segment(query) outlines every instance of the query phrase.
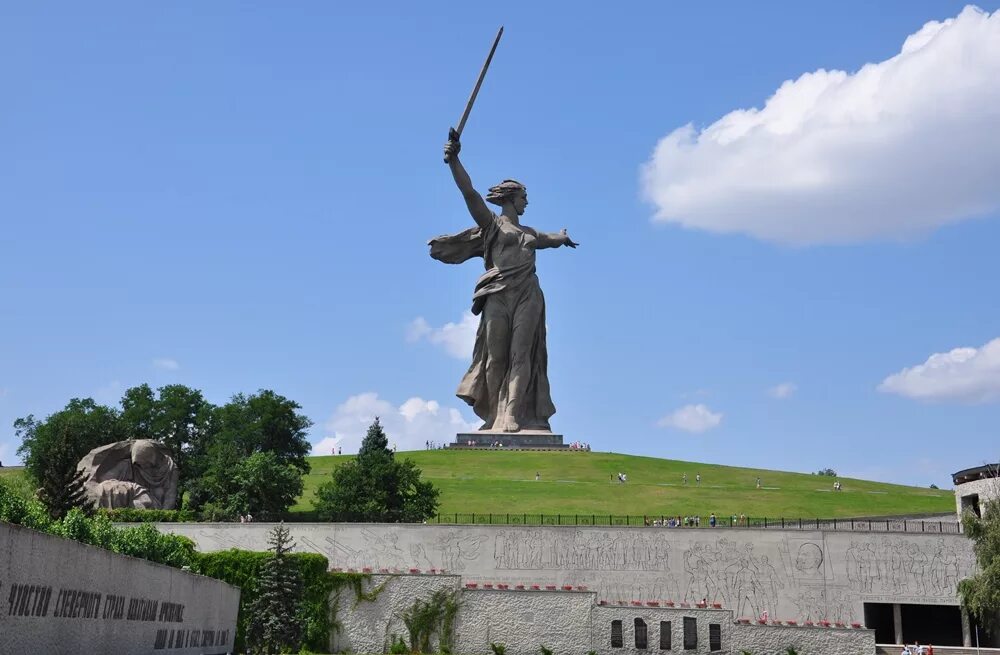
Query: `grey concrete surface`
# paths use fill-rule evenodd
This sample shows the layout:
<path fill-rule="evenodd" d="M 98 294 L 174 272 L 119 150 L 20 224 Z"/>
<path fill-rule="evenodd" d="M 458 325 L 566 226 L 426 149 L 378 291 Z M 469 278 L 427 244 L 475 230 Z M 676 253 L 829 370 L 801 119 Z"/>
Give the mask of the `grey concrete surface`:
<path fill-rule="evenodd" d="M 184 655 L 228 653 L 233 649 L 240 590 L 216 580 L 16 526 L 0 523 L 0 655 L 100 653 L 104 655 L 133 655 L 152 654 L 163 650 Z"/>
<path fill-rule="evenodd" d="M 401 616 L 415 601 L 428 599 L 437 589 L 450 589 L 457 593 L 459 610 L 454 625 L 452 652 L 474 655 L 491 655 L 491 644 L 503 644 L 508 655 L 537 655 L 542 645 L 558 654 L 595 652 L 604 655 L 667 652 L 660 648 L 661 626 L 670 636 L 669 650 L 699 655 L 713 653 L 735 654 L 748 649 L 756 655 L 783 654 L 790 645 L 802 652 L 838 655 L 872 655 L 875 651 L 874 631 L 864 629 L 744 625 L 734 625 L 733 612 L 726 609 L 597 605 L 595 592 L 577 591 L 470 589 L 460 585 L 459 575 L 377 575 L 364 583 L 365 592 L 380 589 L 374 601 L 358 600 L 350 588 L 335 593 L 342 630 L 332 645 L 334 652 L 385 652 L 396 636 L 408 639 Z M 685 621 L 690 622 L 698 641 L 687 649 L 684 634 Z M 646 647 L 636 642 L 637 620 L 646 628 Z M 620 622 L 621 645 L 611 642 L 614 622 Z M 720 638 L 713 644 L 710 634 L 714 627 Z"/>
<path fill-rule="evenodd" d="M 733 611 L 736 617 L 756 617 L 766 610 L 772 619 L 854 622 L 864 620 L 864 602 L 958 605 L 954 585 L 975 568 L 971 544 L 963 535 L 782 530 L 652 528 L 463 526 L 360 524 L 288 524 L 299 549 L 325 554 L 332 567 L 399 571 L 436 569 L 459 575 L 463 581 L 521 584 L 585 586 L 601 599 L 613 602 L 664 600 L 693 603 L 704 598 Z M 270 524 L 159 524 L 159 529 L 189 536 L 203 552 L 237 547 L 263 551 Z"/>

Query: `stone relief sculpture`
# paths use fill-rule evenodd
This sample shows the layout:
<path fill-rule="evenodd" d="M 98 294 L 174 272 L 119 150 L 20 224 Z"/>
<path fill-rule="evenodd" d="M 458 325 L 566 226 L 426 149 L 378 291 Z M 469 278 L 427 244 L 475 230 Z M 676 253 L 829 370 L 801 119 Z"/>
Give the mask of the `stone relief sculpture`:
<path fill-rule="evenodd" d="M 543 569 L 670 571 L 670 545 L 665 534 L 639 531 L 600 533 L 579 530 L 571 531 L 562 531 L 545 545 L 538 530 L 507 529 L 498 531 L 494 540 L 494 558 L 497 569 L 506 570 L 536 570 Z"/>
<path fill-rule="evenodd" d="M 471 312 L 480 316 L 471 365 L 458 386 L 457 396 L 469 404 L 483 421 L 481 430 L 517 432 L 523 429 L 550 431 L 549 419 L 556 411 L 551 399 L 547 369 L 545 302 L 535 269 L 535 258 L 538 250 L 563 246 L 578 247 L 563 229 L 560 233 L 544 233 L 521 224 L 520 218 L 528 204 L 526 187 L 518 181 L 508 179 L 490 188 L 485 200 L 475 189 L 458 155 L 461 148 L 458 131 L 452 129 L 445 150 L 445 160 L 477 226 L 457 234 L 438 237 L 429 241 L 432 258 L 455 265 L 476 257 L 483 257 L 486 270 L 476 283 Z M 493 213 L 487 206 L 487 201 L 501 208 L 500 214 Z"/>
<path fill-rule="evenodd" d="M 714 543 L 697 542 L 684 552 L 684 569 L 688 581 L 684 596 L 685 602 L 697 602 L 703 599 L 713 603 L 721 603 L 734 609 L 738 616 L 751 615 L 756 616 L 767 610 L 773 614 L 777 610 L 778 590 L 786 586 L 782 576 L 765 555 L 756 556 L 750 543 L 744 544 L 742 549 L 726 538 L 721 538 Z"/>
<path fill-rule="evenodd" d="M 884 537 L 880 540 L 872 538 L 852 540 L 845 554 L 846 575 L 850 588 L 865 595 L 898 597 L 953 596 L 959 579 L 969 575 L 974 567 L 974 561 L 968 557 L 961 557 L 953 545 L 946 544 L 943 539 L 923 544 L 905 542 L 898 538 Z"/>
<path fill-rule="evenodd" d="M 83 457 L 77 467 L 84 475 L 84 488 L 88 496 L 98 507 L 107 508 L 175 509 L 179 472 L 166 446 L 156 441 L 141 439 L 121 441 L 96 448 Z"/>

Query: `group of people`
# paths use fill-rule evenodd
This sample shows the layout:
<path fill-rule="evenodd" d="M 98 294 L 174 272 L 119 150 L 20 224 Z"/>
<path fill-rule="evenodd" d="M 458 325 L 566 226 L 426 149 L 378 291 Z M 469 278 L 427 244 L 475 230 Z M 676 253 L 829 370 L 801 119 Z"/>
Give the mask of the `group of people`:
<path fill-rule="evenodd" d="M 441 443 L 431 440 L 425 440 L 425 450 L 445 449 L 445 444 Z"/>
<path fill-rule="evenodd" d="M 900 655 L 933 655 L 933 645 L 921 645 L 916 643 L 911 646 L 905 644 Z"/>
<path fill-rule="evenodd" d="M 240 521 L 240 523 L 252 523 L 254 520 L 253 516 L 248 512 L 246 515 L 242 515 L 242 513 L 239 517 Z"/>
<path fill-rule="evenodd" d="M 569 449 L 574 450 L 579 450 L 590 451 L 591 449 L 590 444 L 577 441 L 573 441 L 569 446 Z"/>
<path fill-rule="evenodd" d="M 623 484 L 627 482 L 627 475 L 623 472 L 618 472 L 617 474 L 617 478 L 618 482 Z"/>
<path fill-rule="evenodd" d="M 683 485 L 688 485 L 688 476 L 686 472 L 682 476 L 682 481 Z M 700 485 L 701 479 L 700 473 L 696 473 L 695 480 L 696 485 Z"/>

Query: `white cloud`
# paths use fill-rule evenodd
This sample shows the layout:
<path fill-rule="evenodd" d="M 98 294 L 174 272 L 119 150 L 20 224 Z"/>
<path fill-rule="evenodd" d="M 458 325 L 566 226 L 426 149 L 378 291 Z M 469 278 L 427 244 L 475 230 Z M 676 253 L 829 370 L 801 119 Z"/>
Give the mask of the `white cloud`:
<path fill-rule="evenodd" d="M 966 347 L 956 348 L 946 353 L 934 353 L 923 363 L 904 369 L 885 378 L 878 387 L 879 391 L 896 394 L 910 398 L 932 401 L 955 401 L 973 403 L 1000 401 L 1000 337 L 978 348 Z"/>
<path fill-rule="evenodd" d="M 723 415 L 719 413 L 713 413 L 705 404 L 689 404 L 677 409 L 672 413 L 664 417 L 658 422 L 659 426 L 695 433 L 703 433 L 718 426 L 721 422 Z"/>
<path fill-rule="evenodd" d="M 180 369 L 179 364 L 176 360 L 169 358 L 155 358 L 152 363 L 153 367 L 159 370 L 168 371 L 174 371 Z"/>
<path fill-rule="evenodd" d="M 449 443 L 454 441 L 456 433 L 474 431 L 479 428 L 479 422 L 467 422 L 458 409 L 443 407 L 436 401 L 413 397 L 397 406 L 381 398 L 375 392 L 367 392 L 350 397 L 336 409 L 324 426 L 328 436 L 312 446 L 314 454 L 329 454 L 334 446 L 342 446 L 345 453 L 356 453 L 373 419 L 378 416 L 391 444 L 395 443 L 398 450 L 419 450 L 425 448 L 425 442 Z"/>
<path fill-rule="evenodd" d="M 790 382 L 784 382 L 769 388 L 767 392 L 772 398 L 781 400 L 782 399 L 786 399 L 792 396 L 797 390 L 797 384 Z"/>
<path fill-rule="evenodd" d="M 989 14 L 968 6 L 956 18 L 929 23 L 907 39 L 896 56 L 853 72 L 818 70 L 783 83 L 761 108 L 736 109 L 699 132 L 690 124 L 673 131 L 659 142 L 642 172 L 643 193 L 657 208 L 655 220 L 718 233 L 741 233 L 767 240 L 792 244 L 837 243 L 909 237 L 1000 208 L 1000 187 L 995 178 L 1000 166 L 1000 11 Z"/>
<path fill-rule="evenodd" d="M 441 347 L 451 356 L 460 359 L 469 360 L 472 355 L 479 319 L 469 311 L 465 311 L 459 323 L 450 322 L 439 328 L 434 328 L 422 317 L 417 317 L 407 328 L 407 340 L 413 342 L 424 340 Z"/>

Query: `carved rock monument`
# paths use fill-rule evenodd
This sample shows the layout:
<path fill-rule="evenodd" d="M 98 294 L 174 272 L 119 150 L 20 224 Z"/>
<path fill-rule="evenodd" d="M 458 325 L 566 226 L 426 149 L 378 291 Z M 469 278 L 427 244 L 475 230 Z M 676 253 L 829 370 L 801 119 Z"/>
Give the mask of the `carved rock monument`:
<path fill-rule="evenodd" d="M 166 446 L 156 441 L 141 439 L 121 441 L 99 447 L 89 452 L 76 467 L 84 473 L 84 487 L 88 496 L 99 508 L 175 509 L 179 472 Z"/>

